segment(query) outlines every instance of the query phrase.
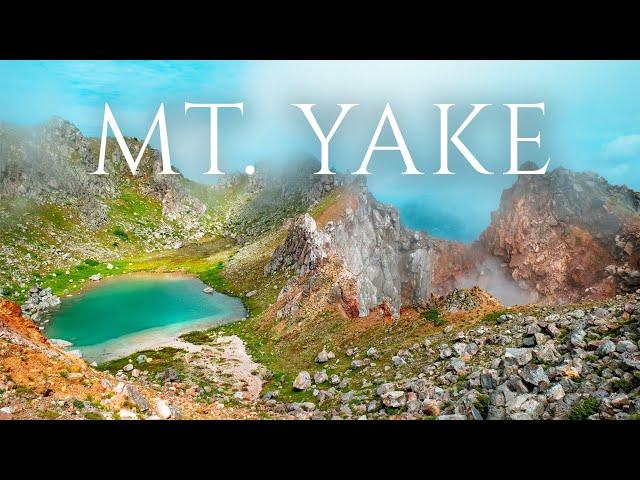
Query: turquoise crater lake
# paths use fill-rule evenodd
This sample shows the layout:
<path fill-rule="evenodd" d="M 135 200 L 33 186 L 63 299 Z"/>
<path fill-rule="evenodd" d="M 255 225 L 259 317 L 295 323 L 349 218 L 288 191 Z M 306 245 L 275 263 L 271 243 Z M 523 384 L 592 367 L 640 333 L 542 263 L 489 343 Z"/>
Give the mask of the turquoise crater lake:
<path fill-rule="evenodd" d="M 59 309 L 53 312 L 44 332 L 47 337 L 66 340 L 72 343 L 74 348 L 79 349 L 87 360 L 100 362 L 129 355 L 134 352 L 168 344 L 181 334 L 231 322 L 245 317 L 246 312 L 240 300 L 214 291 L 211 295 L 202 291 L 207 286 L 195 278 L 171 275 L 155 274 L 151 275 L 128 275 L 105 279 L 94 287 L 70 298 L 63 299 Z"/>

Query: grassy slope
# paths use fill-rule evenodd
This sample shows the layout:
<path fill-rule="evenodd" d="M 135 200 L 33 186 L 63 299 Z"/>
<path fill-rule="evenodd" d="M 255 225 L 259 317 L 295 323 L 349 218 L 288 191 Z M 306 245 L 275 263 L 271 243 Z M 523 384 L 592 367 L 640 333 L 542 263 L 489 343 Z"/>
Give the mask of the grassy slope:
<path fill-rule="evenodd" d="M 29 256 L 33 261 L 33 268 L 28 279 L 21 286 L 12 274 L 12 265 L 2 265 L 1 281 L 4 295 L 18 301 L 24 300 L 26 288 L 37 282 L 46 287 L 51 286 L 55 293 L 60 295 L 72 292 L 82 287 L 82 280 L 95 273 L 109 274 L 121 273 L 128 262 L 116 259 L 134 256 L 144 247 L 135 230 L 155 231 L 161 219 L 161 207 L 159 203 L 150 199 L 133 189 L 125 189 L 119 197 L 109 203 L 109 222 L 89 237 L 75 207 L 50 204 L 41 206 L 25 201 L 0 201 L 0 244 L 15 247 L 14 257 Z M 61 269 L 45 259 L 50 255 L 49 248 L 50 244 L 61 247 L 82 245 L 84 249 L 95 253 L 90 256 L 105 260 L 103 264 L 93 265 L 95 258 L 86 258 L 76 265 Z M 115 259 L 110 262 L 118 267 L 112 271 L 106 270 L 106 259 Z"/>
<path fill-rule="evenodd" d="M 45 286 L 50 286 L 57 295 L 69 294 L 81 288 L 89 276 L 99 273 L 105 276 L 144 271 L 172 272 L 177 271 L 194 274 L 219 291 L 241 298 L 250 315 L 248 319 L 214 329 L 221 333 L 239 335 L 246 343 L 249 351 L 255 359 L 274 372 L 276 378 L 267 385 L 267 389 L 279 388 L 283 396 L 296 400 L 310 400 L 310 392 L 292 392 L 291 383 L 298 371 L 305 369 L 312 372 L 321 368 L 314 363 L 315 354 L 325 346 L 336 353 L 336 360 L 322 366 L 330 373 L 347 374 L 351 359 L 343 354 L 348 347 L 357 347 L 362 351 L 374 345 L 384 354 L 382 361 L 387 360 L 401 348 L 405 348 L 444 328 L 408 312 L 397 322 L 375 314 L 363 319 L 348 319 L 327 305 L 296 322 L 284 320 L 277 322 L 269 310 L 287 279 L 283 274 L 264 276 L 263 269 L 273 251 L 286 237 L 286 228 L 274 222 L 274 228 L 243 247 L 228 239 L 220 237 L 189 245 L 177 250 L 139 255 L 140 242 L 134 231 L 135 227 L 152 229 L 161 219 L 160 205 L 141 195 L 134 188 L 126 188 L 109 206 L 109 222 L 95 237 L 97 242 L 119 254 L 120 259 L 87 259 L 67 269 L 40 273 L 39 282 Z M 70 235 L 83 235 L 83 228 L 68 210 L 53 207 L 39 211 L 37 218 L 43 232 L 64 230 Z M 247 202 L 242 185 L 237 185 L 226 196 L 218 197 L 207 190 L 201 190 L 198 196 L 209 205 L 221 202 L 213 214 L 220 218 L 233 206 Z M 343 191 L 337 190 L 326 197 L 309 212 L 325 224 L 328 215 L 345 199 Z M 38 238 L 23 239 L 22 244 L 40 241 L 44 246 L 54 242 L 54 238 L 44 235 Z M 247 293 L 255 290 L 255 294 L 247 298 Z M 112 269 L 107 268 L 108 263 L 113 265 Z M 20 234 L 14 230 L 11 235 Z"/>
<path fill-rule="evenodd" d="M 400 348 L 404 348 L 442 330 L 445 325 L 436 325 L 409 312 L 396 322 L 376 314 L 362 319 L 348 319 L 331 307 L 324 306 L 296 322 L 285 320 L 277 322 L 269 310 L 287 279 L 283 274 L 264 276 L 263 269 L 273 251 L 286 237 L 287 231 L 281 224 L 243 247 L 228 239 L 220 237 L 189 245 L 177 250 L 139 255 L 140 243 L 131 226 L 152 228 L 160 219 L 160 207 L 132 189 L 124 189 L 121 195 L 109 204 L 109 224 L 96 235 L 97 241 L 119 253 L 120 259 L 87 259 L 69 269 L 42 273 L 39 281 L 45 286 L 50 286 L 57 295 L 69 294 L 81 288 L 88 277 L 96 273 L 106 276 L 144 271 L 173 272 L 177 271 L 194 274 L 219 291 L 241 298 L 250 315 L 249 319 L 213 329 L 219 333 L 236 334 L 243 339 L 254 359 L 274 372 L 275 379 L 266 385 L 266 389 L 280 388 L 283 398 L 300 401 L 311 399 L 310 392 L 292 392 L 291 383 L 298 371 L 305 369 L 313 372 L 323 367 L 331 374 L 349 375 L 348 367 L 351 361 L 344 353 L 348 347 L 357 347 L 362 351 L 373 345 L 384 355 L 380 362 L 387 361 Z M 53 208 L 40 211 L 38 219 L 44 231 L 63 229 L 70 233 L 77 229 L 79 236 L 83 231 L 75 218 L 61 209 Z M 241 184 L 226 196 L 215 198 L 206 190 L 200 191 L 200 198 L 210 205 L 221 200 L 215 214 L 220 218 L 235 204 L 247 202 Z M 309 212 L 323 223 L 345 199 L 344 192 L 338 189 L 324 199 Z M 314 363 L 315 356 L 324 346 L 336 353 L 336 359 L 321 367 Z M 41 241 L 44 246 L 52 242 L 53 238 L 42 237 Z M 246 293 L 256 290 L 255 294 L 247 298 Z M 107 269 L 107 263 L 112 263 L 113 269 Z M 119 365 L 117 361 L 108 367 Z"/>

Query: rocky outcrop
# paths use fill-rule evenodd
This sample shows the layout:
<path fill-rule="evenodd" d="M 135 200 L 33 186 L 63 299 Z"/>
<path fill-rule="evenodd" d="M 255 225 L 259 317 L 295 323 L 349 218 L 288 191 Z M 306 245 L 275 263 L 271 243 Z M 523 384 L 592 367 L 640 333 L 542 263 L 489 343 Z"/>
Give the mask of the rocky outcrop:
<path fill-rule="evenodd" d="M 286 269 L 293 266 L 296 273 L 304 275 L 316 267 L 316 258 L 335 258 L 344 272 L 331 290 L 331 297 L 340 301 L 345 311 L 364 316 L 381 305 L 394 316 L 398 316 L 401 308 L 424 305 L 434 295 L 443 295 L 455 288 L 468 288 L 477 284 L 508 305 L 533 302 L 562 303 L 584 299 L 612 297 L 617 291 L 628 292 L 640 286 L 640 194 L 625 187 L 612 186 L 596 174 L 572 172 L 559 168 L 543 176 L 520 176 L 515 185 L 503 193 L 499 210 L 493 213 L 491 224 L 481 235 L 480 240 L 469 245 L 435 238 L 425 232 L 413 231 L 404 227 L 395 208 L 380 203 L 370 194 L 363 183 L 351 183 L 346 190 L 350 200 L 342 202 L 343 208 L 319 229 L 308 215 L 290 230 L 286 243 L 278 248 L 264 272 L 268 274 L 283 265 Z M 314 251 L 311 233 L 322 240 Z"/>
<path fill-rule="evenodd" d="M 303 214 L 290 225 L 286 241 L 276 249 L 271 259 L 264 268 L 265 274 L 270 274 L 280 270 L 285 271 L 291 269 L 298 275 L 304 275 L 317 269 L 320 264 L 327 258 L 329 235 L 317 229 L 316 223 L 309 214 Z"/>
<path fill-rule="evenodd" d="M 342 261 L 345 269 L 354 276 L 360 316 L 364 316 L 377 306 L 387 304 L 392 314 L 397 317 L 402 306 L 424 303 L 438 287 L 434 282 L 435 270 L 443 242 L 429 237 L 426 233 L 409 231 L 401 225 L 398 212 L 392 207 L 381 204 L 365 191 L 354 193 L 354 208 L 347 207 L 342 217 L 326 225 L 325 229 L 331 240 L 331 249 Z"/>
<path fill-rule="evenodd" d="M 53 294 L 51 288 L 43 289 L 40 285 L 36 285 L 29 289 L 27 301 L 21 307 L 23 314 L 36 322 L 42 321 L 44 316 L 47 311 L 61 303 L 60 298 Z"/>
<path fill-rule="evenodd" d="M 343 208 L 333 212 L 333 216 L 320 230 L 311 216 L 307 214 L 297 219 L 290 228 L 286 241 L 276 249 L 270 261 L 265 267 L 265 275 L 277 270 L 292 268 L 297 275 L 305 275 L 313 271 L 325 260 L 333 261 L 338 271 L 329 292 L 329 303 L 339 302 L 348 316 L 364 316 L 379 306 L 396 318 L 402 308 L 425 305 L 434 295 L 441 295 L 470 281 L 481 283 L 483 276 L 489 278 L 479 266 L 486 255 L 475 245 L 469 246 L 432 237 L 425 232 L 412 231 L 401 224 L 398 211 L 392 207 L 378 202 L 366 189 L 364 184 L 353 183 L 344 190 L 348 199 L 339 202 Z M 289 294 L 292 287 L 288 284 L 283 293 Z M 495 282 L 487 279 L 490 288 Z"/>
<path fill-rule="evenodd" d="M 436 306 L 440 311 L 452 313 L 461 312 L 469 312 L 481 308 L 488 309 L 486 308 L 495 309 L 501 307 L 499 301 L 477 286 L 475 286 L 470 289 L 455 289 L 446 295 L 435 298 L 431 301 L 429 306 Z"/>
<path fill-rule="evenodd" d="M 639 284 L 640 274 L 637 270 L 638 263 L 640 194 L 622 186 L 612 186 L 599 176 L 589 173 L 575 173 L 561 167 L 545 175 L 533 176 L 520 176 L 514 186 L 503 193 L 499 210 L 493 213 L 490 226 L 481 234 L 480 242 L 489 253 L 507 264 L 514 280 L 524 282 L 536 290 L 544 300 L 555 302 L 572 301 L 583 298 L 599 298 L 613 295 L 618 287 L 634 288 Z"/>

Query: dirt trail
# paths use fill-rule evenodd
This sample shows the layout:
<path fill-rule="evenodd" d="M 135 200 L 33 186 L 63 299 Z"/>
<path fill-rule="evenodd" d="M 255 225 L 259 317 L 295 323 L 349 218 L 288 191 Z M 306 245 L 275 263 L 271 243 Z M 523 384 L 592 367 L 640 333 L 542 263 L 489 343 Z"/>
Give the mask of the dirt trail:
<path fill-rule="evenodd" d="M 252 359 L 246 351 L 244 343 L 237 335 L 217 337 L 211 345 L 197 345 L 178 339 L 165 343 L 162 347 L 173 347 L 189 351 L 186 359 L 189 363 L 200 368 L 209 369 L 220 382 L 228 385 L 236 391 L 239 399 L 250 400 L 257 400 L 262 389 L 263 381 L 259 374 L 263 367 Z"/>

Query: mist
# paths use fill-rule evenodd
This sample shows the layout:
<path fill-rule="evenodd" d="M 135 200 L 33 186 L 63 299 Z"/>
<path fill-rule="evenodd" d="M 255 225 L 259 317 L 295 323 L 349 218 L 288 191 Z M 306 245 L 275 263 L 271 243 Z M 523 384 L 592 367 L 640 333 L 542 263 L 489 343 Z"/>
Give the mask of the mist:
<path fill-rule="evenodd" d="M 493 257 L 487 257 L 478 268 L 478 275 L 472 275 L 462 279 L 459 284 L 459 288 L 470 288 L 477 285 L 499 300 L 503 305 L 508 306 L 534 303 L 538 301 L 538 294 L 533 290 L 527 288 L 525 284 L 518 284 L 512 278 L 506 265 L 499 262 L 499 260 Z"/>

